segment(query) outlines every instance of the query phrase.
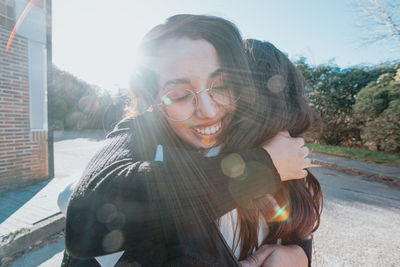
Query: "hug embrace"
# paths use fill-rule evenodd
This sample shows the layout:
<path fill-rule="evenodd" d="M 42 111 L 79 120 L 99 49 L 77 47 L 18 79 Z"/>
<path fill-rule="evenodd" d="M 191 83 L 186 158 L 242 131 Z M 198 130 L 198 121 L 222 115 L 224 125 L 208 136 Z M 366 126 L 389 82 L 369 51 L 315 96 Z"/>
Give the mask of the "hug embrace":
<path fill-rule="evenodd" d="M 62 266 L 311 266 L 312 234 L 318 227 L 322 210 L 322 193 L 318 181 L 307 169 L 311 165 L 302 136 L 317 120 L 304 97 L 305 79 L 284 54 L 269 43 L 256 40 L 243 40 L 234 24 L 220 17 L 197 15 L 177 15 L 168 18 L 166 22 L 153 28 L 144 38 L 139 49 L 140 59 L 131 81 L 132 104 L 125 117 L 107 137 L 107 143 L 91 160 L 71 195 L 68 206 L 65 235 L 66 245 Z"/>

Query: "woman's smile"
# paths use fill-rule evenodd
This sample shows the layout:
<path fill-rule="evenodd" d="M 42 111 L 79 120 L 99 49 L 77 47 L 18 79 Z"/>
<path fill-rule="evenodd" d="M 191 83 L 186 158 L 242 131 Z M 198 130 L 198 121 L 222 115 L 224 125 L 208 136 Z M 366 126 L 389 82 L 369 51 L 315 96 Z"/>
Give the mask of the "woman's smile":
<path fill-rule="evenodd" d="M 229 124 L 231 116 L 235 109 L 235 105 L 223 105 L 217 102 L 222 99 L 211 94 L 209 89 L 213 83 L 218 89 L 224 86 L 221 77 L 223 74 L 217 52 L 213 45 L 203 39 L 195 40 L 184 38 L 169 40 L 164 41 L 159 51 L 158 69 L 160 88 L 162 88 L 157 99 L 164 98 L 167 111 L 166 119 L 173 130 L 179 137 L 198 148 L 212 148 L 217 142 L 217 138 L 223 131 L 225 127 Z M 184 100 L 182 92 L 196 92 L 195 101 L 181 104 Z M 177 121 L 168 117 L 175 115 L 178 119 L 180 114 L 182 118 L 188 118 L 186 119 Z M 174 94 L 170 92 L 181 92 Z M 187 113 L 189 109 L 190 114 Z"/>
<path fill-rule="evenodd" d="M 222 128 L 222 121 L 220 120 L 216 123 L 211 123 L 200 125 L 191 128 L 194 129 L 197 134 L 201 135 L 214 136 L 218 135 L 221 131 L 220 131 Z"/>

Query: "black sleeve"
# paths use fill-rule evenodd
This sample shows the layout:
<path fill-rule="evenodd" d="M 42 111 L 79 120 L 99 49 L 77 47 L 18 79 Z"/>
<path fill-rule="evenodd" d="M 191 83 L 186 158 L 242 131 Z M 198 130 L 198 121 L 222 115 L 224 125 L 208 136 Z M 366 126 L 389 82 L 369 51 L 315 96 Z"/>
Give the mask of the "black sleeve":
<path fill-rule="evenodd" d="M 308 236 L 310 237 L 304 238 L 300 240 L 298 245 L 303 249 L 307 256 L 308 260 L 308 266 L 311 267 L 312 257 L 312 247 L 313 237 L 312 235 Z"/>
<path fill-rule="evenodd" d="M 267 152 L 260 148 L 252 149 L 206 159 L 197 153 L 172 147 L 164 147 L 164 162 L 138 160 L 133 151 L 134 147 L 138 140 L 133 131 L 127 130 L 114 135 L 107 141 L 107 145 L 91 160 L 69 202 L 66 223 L 66 247 L 72 256 L 78 258 L 90 258 L 122 250 L 141 250 L 148 240 L 160 240 L 168 236 L 171 231 L 179 231 L 179 224 L 209 223 L 239 205 L 244 205 L 248 200 L 277 191 L 280 185 L 280 178 Z"/>

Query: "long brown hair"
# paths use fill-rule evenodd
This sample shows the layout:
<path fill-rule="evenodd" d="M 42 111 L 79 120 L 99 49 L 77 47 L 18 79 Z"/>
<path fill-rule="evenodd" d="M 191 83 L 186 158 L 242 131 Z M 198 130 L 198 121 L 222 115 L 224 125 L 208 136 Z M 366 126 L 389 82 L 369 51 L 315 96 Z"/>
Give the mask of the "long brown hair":
<path fill-rule="evenodd" d="M 227 80 L 234 85 L 235 93 L 240 96 L 232 122 L 225 131 L 228 135 L 224 137 L 222 151 L 230 151 L 243 148 L 258 147 L 282 129 L 288 129 L 294 137 L 306 131 L 311 124 L 313 117 L 301 94 L 304 84 L 296 69 L 290 64 L 282 64 L 277 61 L 268 68 L 266 64 L 262 70 L 257 68 L 258 61 L 263 59 L 263 63 L 272 62 L 267 57 L 273 55 L 268 50 L 264 56 L 257 54 L 263 50 L 251 51 L 251 41 L 245 43 L 246 50 L 249 55 L 246 56 L 241 36 L 235 25 L 228 21 L 219 17 L 198 15 L 183 15 L 171 16 L 166 22 L 155 27 L 145 36 L 140 46 L 139 51 L 144 60 L 139 63 L 132 78 L 131 89 L 134 104 L 128 114 L 134 114 L 143 113 L 152 103 L 159 89 L 157 75 L 152 68 L 152 64 L 156 64 L 157 53 L 164 40 L 171 38 L 189 38 L 194 40 L 203 39 L 212 44 L 217 51 L 221 66 L 228 74 Z M 303 237 L 317 228 L 319 220 L 321 195 L 319 184 L 310 173 L 305 181 L 297 181 L 285 183 L 278 194 L 273 197 L 280 206 L 290 200 L 290 221 L 276 223 L 268 222 L 270 226 L 270 232 L 264 242 L 271 243 L 276 242 L 277 238 L 282 238 L 283 243 L 295 243 L 299 237 Z M 266 199 L 260 199 L 252 203 L 254 207 L 260 208 L 239 207 L 240 237 L 242 244 L 240 259 L 245 258 L 257 245 L 257 230 L 260 214 L 269 220 L 274 209 Z M 180 166 L 178 159 L 175 168 L 186 169 L 188 173 L 195 171 L 197 180 L 193 180 L 191 174 L 177 186 L 185 186 L 193 188 L 193 184 L 203 184 L 195 188 L 214 191 L 213 185 L 208 182 L 201 170 L 196 169 L 195 163 L 190 166 Z M 282 94 L 274 94 L 266 89 L 263 80 L 272 75 L 268 71 L 277 71 L 279 65 L 288 76 L 283 78 L 288 82 Z M 156 123 L 163 122 L 162 134 L 181 142 L 164 121 L 156 119 Z M 148 152 L 149 147 L 145 145 L 143 140 L 142 149 Z M 155 138 L 155 145 L 160 142 L 158 134 Z M 205 203 L 210 202 L 224 200 L 205 200 Z M 167 205 L 172 207 L 177 203 L 173 202 Z M 178 208 L 170 212 L 181 212 Z M 249 65 L 249 61 L 253 72 L 253 78 Z M 210 207 L 206 205 L 204 209 L 208 211 Z M 146 131 L 148 138 L 153 136 Z M 278 52 L 277 58 L 282 57 Z M 160 193 L 167 191 L 160 189 Z M 284 54 L 282 59 L 287 60 Z M 253 80 L 257 83 L 254 87 Z M 152 159 L 152 154 L 147 157 Z M 157 116 L 157 112 L 152 113 Z"/>
<path fill-rule="evenodd" d="M 241 96 L 238 103 L 239 108 L 238 113 L 244 114 L 248 112 L 247 107 L 253 105 L 255 101 L 255 92 L 249 67 L 241 35 L 236 26 L 231 22 L 222 18 L 214 16 L 185 14 L 180 14 L 169 17 L 164 24 L 157 25 L 146 34 L 139 47 L 139 55 L 141 58 L 131 80 L 131 92 L 134 97 L 134 102 L 137 106 L 130 106 L 130 114 L 141 113 L 147 109 L 152 103 L 159 90 L 157 74 L 154 72 L 153 68 L 157 63 L 158 48 L 162 45 L 165 40 L 170 39 L 188 38 L 194 40 L 204 39 L 214 46 L 217 52 L 221 67 L 226 75 L 226 80 L 235 85 L 233 86 L 236 94 Z"/>
<path fill-rule="evenodd" d="M 307 103 L 304 97 L 305 80 L 298 70 L 283 53 L 270 43 L 256 40 L 245 40 L 245 47 L 257 92 L 257 101 L 251 109 L 251 116 L 235 116 L 226 134 L 221 152 L 226 152 L 239 149 L 259 147 L 276 135 L 279 131 L 288 130 L 291 136 L 300 136 L 310 129 L 317 118 Z M 236 246 L 241 243 L 240 255 L 239 260 L 245 259 L 259 246 L 258 241 L 258 225 L 263 222 L 267 223 L 269 229 L 268 234 L 262 244 L 273 244 L 280 238 L 283 244 L 294 244 L 299 243 L 301 238 L 305 238 L 317 229 L 319 225 L 323 199 L 320 185 L 317 179 L 309 171 L 306 179 L 283 182 L 281 187 L 275 195 L 255 200 L 248 205 L 237 208 L 238 216 L 236 229 L 240 228 Z"/>
<path fill-rule="evenodd" d="M 148 119 L 155 122 L 151 124 L 152 132 L 145 130 L 137 136 L 147 137 L 139 142 L 139 148 L 144 154 L 146 159 L 153 159 L 156 144 L 173 144 L 179 147 L 187 147 L 184 141 L 175 134 L 166 121 L 157 110 L 153 110 L 151 114 L 146 112 L 153 102 L 159 90 L 158 76 L 153 67 L 157 64 L 158 48 L 163 45 L 164 41 L 170 39 L 188 38 L 194 40 L 206 40 L 216 49 L 221 67 L 226 75 L 226 80 L 233 85 L 236 94 L 241 96 L 237 102 L 234 117 L 250 117 L 252 109 L 248 109 L 256 103 L 256 91 L 245 51 L 242 37 L 234 24 L 222 18 L 211 16 L 182 14 L 173 16 L 167 19 L 165 23 L 154 27 L 144 38 L 139 48 L 139 53 L 142 59 L 138 63 L 131 80 L 130 90 L 133 102 L 126 115 L 137 115 L 143 113 L 148 114 Z M 179 157 L 184 157 L 186 151 L 182 151 L 184 156 L 177 154 L 168 167 L 178 169 L 181 174 L 177 179 L 178 183 L 155 189 L 161 196 L 165 195 L 165 206 L 169 208 L 170 218 L 185 218 L 189 220 L 198 220 L 194 223 L 188 223 L 175 220 L 173 224 L 181 237 L 195 230 L 185 231 L 187 226 L 201 228 L 201 234 L 206 236 L 210 233 L 208 225 L 221 215 L 220 207 L 224 207 L 224 199 L 208 199 L 208 192 L 214 192 L 214 196 L 218 195 L 214 186 L 203 170 L 199 169 L 196 163 L 187 161 L 187 164 L 181 164 Z M 182 210 L 179 198 L 175 196 L 175 190 L 187 195 L 185 206 L 194 208 Z M 203 196 L 201 203 L 196 202 L 192 196 L 194 191 Z M 214 240 L 215 236 L 210 236 L 210 240 Z M 153 130 L 153 128 L 160 128 L 160 130 Z M 189 154 L 186 158 L 190 158 Z"/>

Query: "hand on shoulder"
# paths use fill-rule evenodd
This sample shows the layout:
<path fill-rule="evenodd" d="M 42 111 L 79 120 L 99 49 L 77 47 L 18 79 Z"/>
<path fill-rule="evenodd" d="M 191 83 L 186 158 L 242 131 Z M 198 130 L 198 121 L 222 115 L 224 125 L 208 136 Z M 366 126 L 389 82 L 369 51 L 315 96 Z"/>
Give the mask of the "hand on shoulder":
<path fill-rule="evenodd" d="M 303 137 L 291 137 L 287 131 L 282 131 L 262 146 L 269 154 L 277 170 L 281 177 L 282 181 L 305 178 L 307 176 L 307 172 L 306 168 L 310 167 L 312 161 L 307 157 L 309 153 L 309 149 L 303 145 L 305 144 Z"/>

